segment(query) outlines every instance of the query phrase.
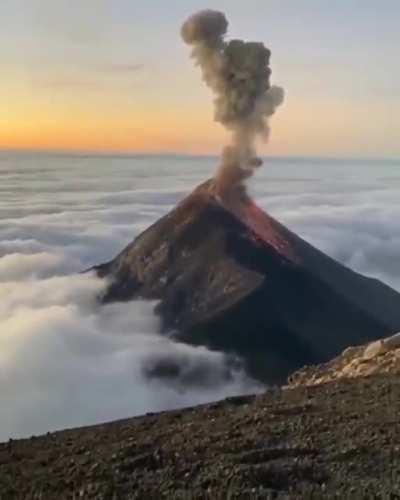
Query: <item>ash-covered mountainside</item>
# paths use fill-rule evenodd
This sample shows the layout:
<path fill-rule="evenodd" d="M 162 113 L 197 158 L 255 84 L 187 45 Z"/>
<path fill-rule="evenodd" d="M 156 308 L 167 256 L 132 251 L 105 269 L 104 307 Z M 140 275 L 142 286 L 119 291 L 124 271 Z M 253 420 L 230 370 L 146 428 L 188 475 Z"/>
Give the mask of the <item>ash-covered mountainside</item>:
<path fill-rule="evenodd" d="M 157 310 L 160 315 L 163 331 L 173 331 L 180 340 L 239 355 L 251 375 L 265 383 L 282 383 L 290 373 L 306 364 L 314 364 L 328 361 L 348 346 L 360 344 L 383 337 L 400 330 L 400 294 L 377 280 L 365 277 L 343 266 L 310 245 L 265 213 L 239 188 L 229 194 L 217 194 L 214 181 L 206 181 L 174 209 L 141 234 L 113 260 L 96 268 L 99 276 L 111 278 L 111 283 L 103 299 L 107 302 L 142 298 L 159 300 Z"/>

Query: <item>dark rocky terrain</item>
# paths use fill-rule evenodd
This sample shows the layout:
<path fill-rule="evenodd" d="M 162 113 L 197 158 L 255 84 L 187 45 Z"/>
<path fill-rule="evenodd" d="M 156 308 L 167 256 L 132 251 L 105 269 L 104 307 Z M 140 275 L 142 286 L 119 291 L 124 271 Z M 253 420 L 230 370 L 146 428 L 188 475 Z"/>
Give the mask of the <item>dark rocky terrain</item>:
<path fill-rule="evenodd" d="M 310 245 L 258 208 L 244 191 L 225 194 L 223 199 L 216 193 L 213 181 L 206 181 L 173 210 L 140 235 L 112 261 L 95 268 L 100 275 L 110 278 L 111 283 L 103 301 L 114 301 L 144 298 L 160 300 L 158 311 L 162 319 L 162 330 L 175 332 L 177 338 L 187 343 L 205 345 L 211 348 L 241 356 L 250 375 L 268 383 L 283 383 L 288 375 L 303 366 L 329 361 L 348 346 L 366 343 L 400 330 L 400 294 L 377 280 L 364 277 L 339 264 Z"/>
<path fill-rule="evenodd" d="M 197 407 L 134 418 L 102 425 L 53 433 L 39 437 L 0 444 L 0 499 L 142 499 L 179 498 L 183 499 L 274 498 L 282 499 L 345 498 L 400 499 L 400 377 L 388 374 L 348 380 L 344 379 L 312 387 L 301 387 L 271 390 L 262 395 L 239 397 Z"/>

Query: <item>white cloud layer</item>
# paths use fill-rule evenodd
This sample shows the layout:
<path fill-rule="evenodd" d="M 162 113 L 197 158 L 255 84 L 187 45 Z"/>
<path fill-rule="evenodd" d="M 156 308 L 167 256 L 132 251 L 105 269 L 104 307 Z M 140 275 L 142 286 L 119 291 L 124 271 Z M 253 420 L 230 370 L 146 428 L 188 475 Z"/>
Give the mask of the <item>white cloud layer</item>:
<path fill-rule="evenodd" d="M 105 283 L 90 274 L 83 275 L 78 272 L 115 255 L 137 234 L 164 213 L 214 169 L 214 160 L 155 157 L 151 158 L 80 158 L 0 154 L 0 440 L 130 416 L 134 414 L 193 404 L 255 389 L 239 370 L 229 368 L 222 354 L 178 344 L 157 334 L 157 320 L 152 313 L 153 304 L 140 302 L 99 306 L 95 300 Z M 252 189 L 260 205 L 308 240 L 332 256 L 361 272 L 380 278 L 400 290 L 400 267 L 397 263 L 400 245 L 400 164 L 270 162 L 252 180 Z M 158 378 L 160 372 L 171 377 Z"/>
<path fill-rule="evenodd" d="M 45 432 L 52 429 L 81 425 L 220 398 L 227 394 L 235 394 L 253 388 L 240 371 L 230 372 L 226 369 L 224 357 L 220 354 L 179 344 L 157 334 L 157 320 L 153 313 L 154 304 L 141 302 L 108 305 L 103 307 L 96 303 L 96 296 L 105 284 L 93 275 L 54 276 L 41 279 L 28 276 L 25 281 L 1 281 L 0 286 L 0 390 L 1 397 L 0 435 L 2 439 L 14 436 Z M 156 359 L 175 363 L 181 371 L 170 381 L 146 377 L 145 367 Z M 189 375 L 195 371 L 200 379 L 191 382 Z M 216 377 L 209 380 L 209 372 Z"/>

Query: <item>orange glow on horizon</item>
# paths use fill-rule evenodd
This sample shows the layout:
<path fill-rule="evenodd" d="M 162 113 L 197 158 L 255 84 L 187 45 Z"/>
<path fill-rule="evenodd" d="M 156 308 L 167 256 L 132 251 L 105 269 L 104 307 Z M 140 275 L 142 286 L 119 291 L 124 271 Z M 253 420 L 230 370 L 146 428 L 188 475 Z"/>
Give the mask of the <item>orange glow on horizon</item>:
<path fill-rule="evenodd" d="M 38 95 L 34 101 L 29 93 L 23 94 L 20 89 L 13 99 L 0 100 L 3 109 L 0 119 L 0 149 L 151 153 L 218 154 L 229 139 L 226 131 L 212 119 L 212 105 L 194 105 L 178 108 L 175 104 L 136 102 L 124 102 L 124 96 L 114 96 L 106 101 L 91 95 L 73 99 L 60 96 Z M 370 115 L 385 117 L 386 110 L 371 102 L 368 109 L 361 105 L 318 99 L 310 101 L 290 97 L 271 120 L 271 138 L 269 144 L 260 146 L 260 154 L 283 155 L 334 155 L 338 152 L 351 155 L 356 151 L 373 155 L 380 140 L 393 145 L 394 155 L 397 147 L 396 127 L 391 123 L 383 130 L 376 126 L 377 121 L 370 120 Z M 375 144 L 368 143 L 366 138 L 374 135 Z"/>
<path fill-rule="evenodd" d="M 44 93 L 35 95 L 27 88 L 9 88 L 7 98 L 0 97 L 2 112 L 0 116 L 0 149 L 33 150 L 67 150 L 147 152 L 170 152 L 199 153 L 218 152 L 226 139 L 226 135 L 222 127 L 212 121 L 212 110 L 194 106 L 183 108 L 178 108 L 172 104 L 149 104 L 141 100 L 124 102 L 125 97 L 112 94 L 105 100 L 103 95 L 89 94 L 77 95 Z"/>

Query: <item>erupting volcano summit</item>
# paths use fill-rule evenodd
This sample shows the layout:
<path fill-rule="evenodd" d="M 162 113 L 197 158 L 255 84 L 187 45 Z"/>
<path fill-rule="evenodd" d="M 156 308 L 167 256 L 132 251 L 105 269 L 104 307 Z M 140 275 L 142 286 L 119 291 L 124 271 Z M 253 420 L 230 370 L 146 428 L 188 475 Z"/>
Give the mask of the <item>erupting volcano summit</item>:
<path fill-rule="evenodd" d="M 365 343 L 400 330 L 400 294 L 377 280 L 364 277 L 341 265 L 304 241 L 265 213 L 239 188 L 226 199 L 216 194 L 214 179 L 199 186 L 173 210 L 141 234 L 113 260 L 96 268 L 98 274 L 111 280 L 104 301 L 130 300 L 136 298 L 155 299 L 159 301 L 157 309 L 162 321 L 162 331 L 174 333 L 181 341 L 235 354 L 243 359 L 247 372 L 259 380 L 270 383 L 282 383 L 290 373 L 304 365 L 328 361 L 348 346 Z"/>
<path fill-rule="evenodd" d="M 206 10 L 191 16 L 184 24 L 181 31 L 184 41 L 192 47 L 192 55 L 200 67 L 205 81 L 215 94 L 215 119 L 232 132 L 232 142 L 224 151 L 221 164 L 214 178 L 199 186 L 173 210 L 140 235 L 112 261 L 96 268 L 99 275 L 111 279 L 103 301 L 110 301 L 140 298 L 159 300 L 157 311 L 161 318 L 162 331 L 174 333 L 178 339 L 236 355 L 242 359 L 247 370 L 254 378 L 270 383 L 283 382 L 289 373 L 305 365 L 327 361 L 350 345 L 360 344 L 389 335 L 400 329 L 400 294 L 377 280 L 364 277 L 341 265 L 308 244 L 258 208 L 246 192 L 244 182 L 262 162 L 256 155 L 255 142 L 258 136 L 268 137 L 268 119 L 283 100 L 283 90 L 270 84 L 270 52 L 263 44 L 237 40 L 225 41 L 228 24 L 222 12 Z"/>

